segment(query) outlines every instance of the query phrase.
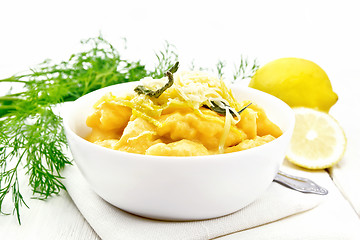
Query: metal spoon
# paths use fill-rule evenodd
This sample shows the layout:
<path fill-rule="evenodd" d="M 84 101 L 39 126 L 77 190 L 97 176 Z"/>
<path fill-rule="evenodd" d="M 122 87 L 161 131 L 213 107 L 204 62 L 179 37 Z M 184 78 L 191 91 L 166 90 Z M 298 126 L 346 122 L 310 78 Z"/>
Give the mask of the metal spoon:
<path fill-rule="evenodd" d="M 281 171 L 279 171 L 275 177 L 273 181 L 277 182 L 285 186 L 303 193 L 312 193 L 317 194 L 324 195 L 328 194 L 328 190 L 320 186 L 311 180 L 304 178 L 290 175 L 285 173 Z"/>

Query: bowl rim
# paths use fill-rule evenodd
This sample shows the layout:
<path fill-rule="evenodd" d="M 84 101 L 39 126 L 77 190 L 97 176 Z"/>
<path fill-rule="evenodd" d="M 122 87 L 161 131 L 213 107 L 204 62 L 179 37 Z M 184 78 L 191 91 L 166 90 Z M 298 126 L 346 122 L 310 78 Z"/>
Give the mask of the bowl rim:
<path fill-rule="evenodd" d="M 147 161 L 152 160 L 160 160 L 171 159 L 171 161 L 177 160 L 180 161 L 186 160 L 187 161 L 191 160 L 192 161 L 208 161 L 211 159 L 217 159 L 222 158 L 229 155 L 229 159 L 234 157 L 234 155 L 239 155 L 238 157 L 254 152 L 263 151 L 279 142 L 289 134 L 292 134 L 294 128 L 295 122 L 295 115 L 291 107 L 284 102 L 280 99 L 274 96 L 259 90 L 245 86 L 235 85 L 230 86 L 231 91 L 235 88 L 245 89 L 250 92 L 252 91 L 256 94 L 262 94 L 273 99 L 278 102 L 278 104 L 283 106 L 290 114 L 288 117 L 290 121 L 288 127 L 284 130 L 282 135 L 272 141 L 262 145 L 248 149 L 240 151 L 228 153 L 218 154 L 205 155 L 201 156 L 166 156 L 148 155 L 135 153 L 131 153 L 112 149 L 103 147 L 96 144 L 88 141 L 83 138 L 77 134 L 73 131 L 69 124 L 70 119 L 69 117 L 73 111 L 73 106 L 77 106 L 75 104 L 91 94 L 92 95 L 98 94 L 107 90 L 118 87 L 125 84 L 129 85 L 137 83 L 138 81 L 134 82 L 130 82 L 117 84 L 102 88 L 89 93 L 66 105 L 62 110 L 63 125 L 65 130 L 65 134 L 69 137 L 68 134 L 74 139 L 82 144 L 86 145 L 90 148 L 95 148 L 102 152 L 107 152 L 119 155 L 119 159 L 122 159 L 121 156 L 129 158 L 146 159 Z"/>

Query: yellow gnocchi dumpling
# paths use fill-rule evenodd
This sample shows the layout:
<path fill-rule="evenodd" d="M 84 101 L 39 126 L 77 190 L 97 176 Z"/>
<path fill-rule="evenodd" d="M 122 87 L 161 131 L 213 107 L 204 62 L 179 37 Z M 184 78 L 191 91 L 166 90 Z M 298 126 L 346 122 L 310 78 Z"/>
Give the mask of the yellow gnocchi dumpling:
<path fill-rule="evenodd" d="M 131 108 L 115 104 L 116 103 L 105 101 L 96 108 L 94 113 L 88 117 L 86 123 L 88 127 L 96 128 L 107 131 L 122 131 L 127 124 L 132 114 Z"/>
<path fill-rule="evenodd" d="M 137 117 L 128 123 L 122 135 L 117 144 L 113 146 L 114 149 L 128 152 L 135 153 L 144 154 L 146 150 L 151 146 L 157 143 L 161 142 L 161 140 L 157 138 L 155 130 L 155 126 L 143 119 L 144 118 Z"/>
<path fill-rule="evenodd" d="M 159 136 L 172 140 L 170 141 L 177 141 L 185 139 L 201 143 L 208 149 L 213 151 L 218 149 L 221 137 L 224 130 L 224 117 L 217 114 L 209 110 L 203 110 L 204 117 L 193 112 L 175 112 L 170 114 L 162 115 L 159 119 L 162 125 L 156 129 Z M 225 142 L 225 147 L 235 145 L 245 139 L 246 139 L 246 134 L 240 129 L 232 127 Z"/>
<path fill-rule="evenodd" d="M 158 143 L 148 148 L 145 153 L 147 155 L 168 156 L 196 156 L 209 155 L 208 151 L 202 144 L 194 142 L 189 140 L 184 139 L 179 141 L 167 144 L 163 143 Z"/>

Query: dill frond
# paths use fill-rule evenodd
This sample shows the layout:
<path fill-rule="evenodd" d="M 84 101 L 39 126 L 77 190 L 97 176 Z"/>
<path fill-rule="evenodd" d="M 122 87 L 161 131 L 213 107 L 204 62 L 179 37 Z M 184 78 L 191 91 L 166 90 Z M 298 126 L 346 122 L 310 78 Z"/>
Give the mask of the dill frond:
<path fill-rule="evenodd" d="M 146 70 L 144 65 L 140 64 L 140 61 L 130 61 L 122 59 L 118 51 L 108 42 L 100 36 L 82 42 L 89 50 L 74 54 L 66 61 L 59 63 L 53 63 L 48 59 L 23 75 L 15 75 L 9 78 L 0 80 L 0 82 L 9 82 L 22 85 L 25 91 L 14 93 L 10 93 L 5 96 L 0 96 L 0 213 L 7 214 L 3 210 L 4 199 L 9 193 L 12 197 L 14 213 L 17 217 L 19 224 L 21 224 L 20 211 L 22 205 L 27 206 L 21 192 L 18 177 L 19 169 L 25 169 L 28 176 L 29 185 L 35 198 L 46 199 L 53 195 L 59 194 L 65 188 L 61 181 L 61 171 L 66 165 L 71 164 L 71 160 L 62 152 L 67 146 L 66 138 L 63 129 L 61 117 L 55 114 L 52 109 L 54 105 L 68 101 L 72 101 L 92 91 L 111 85 L 125 82 L 136 81 L 152 73 Z M 167 59 L 161 57 L 171 58 L 171 52 L 160 53 L 158 60 L 167 65 Z"/>
<path fill-rule="evenodd" d="M 243 57 L 241 54 L 240 62 L 238 65 L 234 65 L 233 79 L 232 81 L 233 83 L 238 80 L 241 80 L 251 78 L 259 68 L 259 64 L 258 64 L 256 59 L 255 59 L 251 62 L 249 61 L 247 57 Z"/>

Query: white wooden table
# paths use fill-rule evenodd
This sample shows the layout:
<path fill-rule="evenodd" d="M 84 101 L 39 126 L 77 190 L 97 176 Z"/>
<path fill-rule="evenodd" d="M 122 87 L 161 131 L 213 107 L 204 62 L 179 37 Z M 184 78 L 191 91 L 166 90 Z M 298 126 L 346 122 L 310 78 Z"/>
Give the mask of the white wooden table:
<path fill-rule="evenodd" d="M 353 217 L 360 213 L 360 189 L 356 183 L 360 183 L 360 143 L 358 138 L 360 131 L 358 123 L 360 119 L 358 107 L 360 100 L 358 94 L 360 87 L 360 53 L 358 27 L 360 22 L 359 7 L 356 1 L 303 1 L 295 3 L 288 1 L 222 1 L 218 3 L 214 1 L 183 1 L 172 4 L 166 1 L 73 1 L 67 0 L 56 3 L 36 0 L 0 2 L 0 78 L 4 78 L 35 65 L 48 57 L 57 61 L 67 59 L 71 54 L 79 50 L 79 40 L 97 36 L 99 32 L 117 47 L 121 46 L 123 36 L 127 38 L 127 49 L 123 56 L 136 60 L 141 59 L 143 63 L 152 65 L 155 59 L 154 52 L 162 48 L 166 40 L 175 45 L 180 56 L 180 61 L 189 67 L 193 59 L 198 66 L 213 67 L 219 59 L 228 61 L 227 71 L 231 73 L 233 63 L 239 60 L 241 54 L 258 59 L 260 64 L 282 57 L 299 57 L 311 60 L 320 65 L 328 74 L 332 82 L 334 90 L 339 96 L 339 101 L 330 112 L 342 125 L 348 137 L 348 148 L 344 158 L 330 173 L 334 183 L 333 187 L 338 193 L 331 207 L 350 206 L 342 216 L 351 216 L 349 225 L 360 226 L 359 218 Z M 22 225 L 18 225 L 16 218 L 11 216 L 0 216 L 0 239 L 100 239 L 82 216 L 66 192 L 46 201 L 33 200 L 30 193 L 25 191 L 24 195 L 30 209 L 23 208 L 21 213 Z M 296 217 L 262 227 L 265 235 L 269 226 L 292 226 L 298 222 Z M 227 236 L 228 239 L 237 239 L 248 234 L 252 234 L 251 230 L 243 233 Z M 0 85 L 0 93 L 4 94 L 8 86 Z M 26 189 L 26 179 L 23 179 L 23 189 Z M 11 209 L 9 205 L 4 209 Z"/>

